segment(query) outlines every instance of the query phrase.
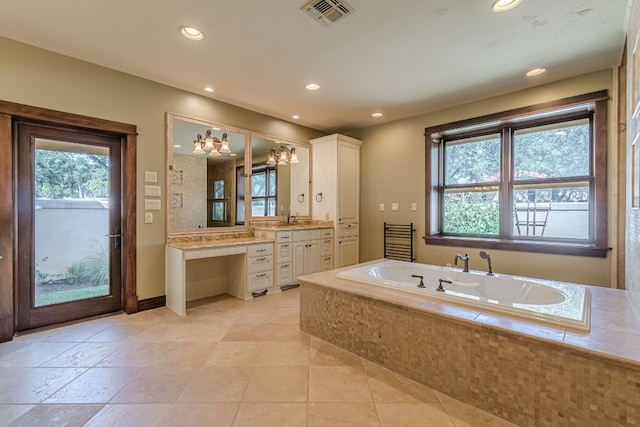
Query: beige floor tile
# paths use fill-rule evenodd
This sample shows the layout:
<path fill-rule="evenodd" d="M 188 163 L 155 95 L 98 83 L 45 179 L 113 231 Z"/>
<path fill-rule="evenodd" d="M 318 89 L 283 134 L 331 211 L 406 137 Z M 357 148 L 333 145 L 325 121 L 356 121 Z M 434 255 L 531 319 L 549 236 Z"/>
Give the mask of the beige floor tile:
<path fill-rule="evenodd" d="M 137 338 L 147 326 L 146 324 L 127 324 L 117 323 L 110 326 L 90 337 L 84 342 L 102 342 L 123 343 Z"/>
<path fill-rule="evenodd" d="M 13 341 L 5 342 L 0 345 L 0 359 L 9 355 L 9 354 L 22 349 L 32 344 L 28 342 L 21 341 L 18 339 L 14 339 Z"/>
<path fill-rule="evenodd" d="M 209 343 L 216 343 L 220 341 L 228 331 L 231 326 L 231 324 L 218 325 L 201 322 L 191 322 L 184 324 L 176 325 L 171 328 L 177 332 L 175 341 L 180 342 Z"/>
<path fill-rule="evenodd" d="M 12 352 L 0 359 L 0 367 L 37 367 L 65 352 L 78 344 L 76 343 L 67 343 L 36 342 Z"/>
<path fill-rule="evenodd" d="M 375 402 L 407 402 L 440 403 L 432 389 L 424 385 L 411 380 L 396 373 L 388 369 L 363 359 L 363 364 Z"/>
<path fill-rule="evenodd" d="M 181 343 L 172 342 L 168 343 L 159 343 L 137 344 L 134 346 L 127 346 L 121 347 L 106 357 L 95 365 L 97 367 L 137 367 L 160 366 L 172 366 L 195 367 L 203 366 L 208 357 L 215 345 L 214 343 Z"/>
<path fill-rule="evenodd" d="M 92 405 L 84 404 L 47 404 L 45 405 L 37 405 L 13 422 L 8 426 L 60 427 L 58 426 L 73 427 L 81 427 L 101 409 L 103 405 L 97 404 Z"/>
<path fill-rule="evenodd" d="M 291 367 L 269 366 L 262 366 L 253 369 L 250 380 L 243 398 L 243 402 L 307 402 L 308 390 L 309 376 L 307 367 Z"/>
<path fill-rule="evenodd" d="M 307 411 L 307 407 L 306 403 L 242 403 L 238 411 L 235 422 L 232 426 L 237 427 L 302 427 L 306 426 Z"/>
<path fill-rule="evenodd" d="M 310 339 L 310 335 L 300 330 L 298 324 L 291 324 L 271 323 L 267 332 L 266 341 L 280 342 L 287 341 L 298 341 L 309 345 Z"/>
<path fill-rule="evenodd" d="M 380 403 L 376 404 L 380 418 L 384 427 L 407 427 L 426 426 L 449 427 L 455 427 L 448 414 L 440 404 L 422 403 Z"/>
<path fill-rule="evenodd" d="M 362 369 L 362 365 L 360 357 L 343 349 L 314 337 L 310 337 L 310 365 L 331 366 L 349 366 Z"/>
<path fill-rule="evenodd" d="M 4 427 L 10 425 L 10 423 L 21 416 L 25 413 L 32 409 L 36 405 L 0 405 L 0 427 Z"/>
<path fill-rule="evenodd" d="M 279 323 L 286 324 L 299 325 L 300 319 L 299 309 L 280 309 L 269 319 L 270 323 Z"/>
<path fill-rule="evenodd" d="M 187 385 L 190 381 L 196 369 L 188 367 L 175 367 L 164 366 L 158 367 L 147 368 L 127 384 L 111 401 L 111 403 L 175 403 Z"/>
<path fill-rule="evenodd" d="M 85 368 L 35 368 L 30 370 L 26 373 L 6 383 L 4 387 L 0 389 L 0 403 L 39 403 L 72 381 L 86 370 Z"/>
<path fill-rule="evenodd" d="M 372 396 L 366 376 L 362 370 L 347 366 L 309 366 L 309 402 L 372 402 Z"/>
<path fill-rule="evenodd" d="M 240 402 L 244 393 L 251 376 L 251 368 L 245 367 L 217 367 L 206 367 L 200 368 L 195 371 L 191 380 L 187 385 L 184 390 L 178 401 L 182 403 L 230 402 Z"/>
<path fill-rule="evenodd" d="M 309 403 L 308 408 L 308 427 L 379 427 L 380 423 L 375 405 L 371 403 Z"/>
<path fill-rule="evenodd" d="M 232 427 L 239 405 L 238 403 L 176 403 L 168 412 L 166 416 L 159 424 L 162 427 L 191 426 L 195 427 L 200 426 Z"/>
<path fill-rule="evenodd" d="M 142 368 L 93 368 L 88 370 L 52 395 L 43 403 L 106 403 L 142 372 Z"/>
<path fill-rule="evenodd" d="M 437 396 L 457 427 L 515 427 L 515 425 L 501 418 L 495 416 L 472 406 L 464 403 L 442 393 L 436 392 Z"/>
<path fill-rule="evenodd" d="M 228 331 L 224 336 L 221 341 L 265 341 L 269 326 L 265 324 L 238 323 L 231 326 Z"/>
<path fill-rule="evenodd" d="M 265 342 L 260 359 L 258 364 L 268 366 L 308 366 L 309 362 L 309 345 L 301 342 Z"/>
<path fill-rule="evenodd" d="M 123 344 L 119 343 L 80 343 L 65 352 L 43 364 L 44 367 L 91 367 L 119 348 Z"/>
<path fill-rule="evenodd" d="M 263 342 L 238 342 L 231 341 L 218 343 L 210 353 L 208 357 L 204 362 L 204 366 L 244 366 L 251 367 L 257 365 L 261 355 L 264 344 Z"/>
<path fill-rule="evenodd" d="M 130 426 L 153 426 L 158 425 L 172 407 L 172 404 L 163 404 L 157 403 L 155 404 L 112 404 L 106 405 L 92 418 L 85 424 L 85 427 L 107 427 Z"/>

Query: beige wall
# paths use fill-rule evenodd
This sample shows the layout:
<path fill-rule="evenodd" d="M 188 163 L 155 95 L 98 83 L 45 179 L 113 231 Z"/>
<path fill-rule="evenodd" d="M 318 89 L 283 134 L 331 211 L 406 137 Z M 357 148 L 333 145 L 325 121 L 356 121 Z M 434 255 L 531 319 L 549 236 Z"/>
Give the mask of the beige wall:
<path fill-rule="evenodd" d="M 310 129 L 146 80 L 15 42 L 4 38 L 0 38 L 0 99 L 8 101 L 137 125 L 138 134 L 138 157 L 137 276 L 138 298 L 143 299 L 164 295 L 164 246 L 166 234 L 164 196 L 161 211 L 155 213 L 154 224 L 144 224 L 143 208 L 144 204 L 144 171 L 156 171 L 165 195 L 165 112 L 172 112 L 297 141 L 305 141 L 325 134 Z"/>
<path fill-rule="evenodd" d="M 485 269 L 486 263 L 478 257 L 479 249 L 426 245 L 422 239 L 424 235 L 425 200 L 425 140 L 423 135 L 425 127 L 456 121 L 605 89 L 613 96 L 613 70 L 605 70 L 570 79 L 433 112 L 356 132 L 349 135 L 364 140 L 361 150 L 361 184 L 360 219 L 361 223 L 360 260 L 366 261 L 383 257 L 383 223 L 413 223 L 417 230 L 417 261 L 441 265 L 452 262 L 456 253 L 468 252 L 471 258 L 470 267 L 474 269 Z M 498 272 L 604 286 L 611 286 L 611 254 L 606 258 L 549 255 L 493 250 L 492 257 L 494 270 Z M 399 212 L 391 212 L 391 203 L 399 203 Z M 418 211 L 410 211 L 411 203 L 418 203 Z M 614 143 L 613 132 L 609 131 L 610 146 Z M 615 183 L 610 169 L 609 187 Z M 379 204 L 385 204 L 384 212 L 379 211 Z M 609 235 L 615 222 L 610 220 Z M 614 102 L 609 101 L 610 112 L 614 107 Z M 610 158 L 609 164 L 617 160 Z"/>

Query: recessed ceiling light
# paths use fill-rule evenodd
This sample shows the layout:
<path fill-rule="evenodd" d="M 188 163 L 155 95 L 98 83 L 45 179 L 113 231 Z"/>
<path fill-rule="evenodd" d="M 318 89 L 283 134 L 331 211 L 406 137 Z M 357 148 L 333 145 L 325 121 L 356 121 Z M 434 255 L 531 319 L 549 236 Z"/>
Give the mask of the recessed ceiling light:
<path fill-rule="evenodd" d="M 214 89 L 211 87 L 206 87 L 205 86 L 204 91 L 211 93 L 214 92 Z"/>
<path fill-rule="evenodd" d="M 197 28 L 186 26 L 184 26 L 180 28 L 180 30 L 181 34 L 186 38 L 190 40 L 202 40 L 204 37 L 204 33 L 197 29 Z"/>
<path fill-rule="evenodd" d="M 529 77 L 537 76 L 542 74 L 546 72 L 546 69 L 544 68 L 535 68 L 526 73 L 526 75 Z"/>
<path fill-rule="evenodd" d="M 300 118 L 300 116 L 296 114 L 294 114 L 293 116 L 292 114 L 292 119 L 296 120 Z"/>
<path fill-rule="evenodd" d="M 372 117 L 377 118 L 382 117 L 383 115 L 383 113 L 379 112 L 375 112 L 371 114 Z"/>
<path fill-rule="evenodd" d="M 173 145 L 174 148 L 181 148 L 181 145 Z"/>
<path fill-rule="evenodd" d="M 319 89 L 320 87 L 320 85 L 316 83 L 310 83 L 305 86 L 305 87 L 307 90 L 314 91 Z"/>
<path fill-rule="evenodd" d="M 502 12 L 510 10 L 514 8 L 519 5 L 522 1 L 523 0 L 494 0 L 491 6 L 494 12 Z"/>

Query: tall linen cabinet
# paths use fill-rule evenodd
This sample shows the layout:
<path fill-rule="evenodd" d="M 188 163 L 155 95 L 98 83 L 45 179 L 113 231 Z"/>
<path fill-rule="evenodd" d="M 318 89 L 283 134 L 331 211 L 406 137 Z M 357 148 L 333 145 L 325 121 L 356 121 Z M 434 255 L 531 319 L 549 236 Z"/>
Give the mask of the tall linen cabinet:
<path fill-rule="evenodd" d="M 360 146 L 362 141 L 339 134 L 335 134 L 311 140 L 312 152 L 313 218 L 319 220 L 334 220 L 334 269 L 359 263 L 359 201 L 360 179 Z"/>

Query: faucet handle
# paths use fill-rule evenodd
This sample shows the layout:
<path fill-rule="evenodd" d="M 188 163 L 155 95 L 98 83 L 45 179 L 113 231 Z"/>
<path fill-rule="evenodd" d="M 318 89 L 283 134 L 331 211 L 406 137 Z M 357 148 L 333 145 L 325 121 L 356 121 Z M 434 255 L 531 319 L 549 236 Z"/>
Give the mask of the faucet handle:
<path fill-rule="evenodd" d="M 419 288 L 425 288 L 425 286 L 423 282 L 423 275 L 418 275 L 412 274 L 411 277 L 415 278 L 419 278 L 420 280 L 419 284 L 416 286 Z"/>

